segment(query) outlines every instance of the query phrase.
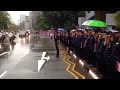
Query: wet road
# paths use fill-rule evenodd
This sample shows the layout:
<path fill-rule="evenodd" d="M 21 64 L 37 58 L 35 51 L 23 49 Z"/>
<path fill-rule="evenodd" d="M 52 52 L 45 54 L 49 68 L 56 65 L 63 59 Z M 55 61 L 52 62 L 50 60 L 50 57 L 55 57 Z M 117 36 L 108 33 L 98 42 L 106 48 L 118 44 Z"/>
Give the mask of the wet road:
<path fill-rule="evenodd" d="M 0 43 L 0 74 L 4 72 L 4 71 L 8 71 L 15 67 L 15 65 L 21 61 L 23 57 L 29 53 L 30 49 L 30 36 L 25 38 L 22 38 L 22 39 L 18 37 L 18 34 L 16 38 L 14 41 L 14 43 L 10 43 L 7 37 L 4 43 Z"/>
<path fill-rule="evenodd" d="M 42 36 L 33 35 L 22 39 L 18 37 L 18 34 L 17 36 L 14 43 L 9 43 L 9 40 L 7 39 L 6 38 L 5 43 L 0 43 L 0 78 L 3 79 L 74 79 L 75 77 L 66 71 L 68 68 L 68 66 L 70 70 L 74 68 L 73 67 L 69 67 L 68 64 L 64 63 L 65 58 L 60 55 L 60 57 L 58 58 L 56 58 L 56 50 L 55 48 L 54 41 L 49 38 Z M 48 53 L 46 55 L 46 56 L 50 56 L 51 59 L 43 65 L 43 67 L 40 71 L 39 73 L 37 70 L 38 60 L 40 60 L 43 51 Z M 83 69 L 84 68 L 79 68 L 81 69 L 80 73 L 81 73 L 85 76 L 84 74 L 87 74 L 86 79 L 91 79 L 91 78 L 86 71 L 82 71 Z M 4 72 L 7 73 L 4 71 L 8 71 L 6 72 L 8 73 L 2 76 L 1 76 Z M 6 52 L 8 54 L 2 55 L 2 54 Z M 81 79 L 82 79 L 80 76 L 78 77 Z M 72 65 L 73 64 L 69 65 L 72 66 Z M 67 58 L 66 59 L 67 61 Z"/>

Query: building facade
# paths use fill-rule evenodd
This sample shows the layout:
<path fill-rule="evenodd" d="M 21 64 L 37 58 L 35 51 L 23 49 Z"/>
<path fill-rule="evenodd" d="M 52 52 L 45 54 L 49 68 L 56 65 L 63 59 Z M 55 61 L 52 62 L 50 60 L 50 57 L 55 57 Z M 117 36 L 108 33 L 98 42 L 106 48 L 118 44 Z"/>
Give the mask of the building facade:
<path fill-rule="evenodd" d="M 78 23 L 79 27 L 81 27 L 82 23 L 86 21 L 86 18 L 84 17 L 78 17 Z"/>

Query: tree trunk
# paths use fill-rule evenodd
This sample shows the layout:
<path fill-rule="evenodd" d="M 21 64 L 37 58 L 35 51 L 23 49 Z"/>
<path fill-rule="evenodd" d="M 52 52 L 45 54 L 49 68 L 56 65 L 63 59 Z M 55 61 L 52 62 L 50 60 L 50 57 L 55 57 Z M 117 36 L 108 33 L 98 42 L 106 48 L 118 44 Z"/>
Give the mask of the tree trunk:
<path fill-rule="evenodd" d="M 105 22 L 106 20 L 106 11 L 95 11 L 95 20 L 99 20 Z"/>

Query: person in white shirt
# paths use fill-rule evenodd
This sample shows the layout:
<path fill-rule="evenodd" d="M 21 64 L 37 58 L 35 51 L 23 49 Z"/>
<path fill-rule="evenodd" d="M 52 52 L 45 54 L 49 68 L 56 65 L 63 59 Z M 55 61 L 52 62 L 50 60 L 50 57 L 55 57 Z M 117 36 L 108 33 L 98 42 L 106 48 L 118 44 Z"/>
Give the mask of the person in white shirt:
<path fill-rule="evenodd" d="M 11 31 L 9 34 L 9 37 L 12 37 L 13 35 L 13 33 Z"/>
<path fill-rule="evenodd" d="M 2 33 L 0 31 L 0 39 L 2 37 Z"/>

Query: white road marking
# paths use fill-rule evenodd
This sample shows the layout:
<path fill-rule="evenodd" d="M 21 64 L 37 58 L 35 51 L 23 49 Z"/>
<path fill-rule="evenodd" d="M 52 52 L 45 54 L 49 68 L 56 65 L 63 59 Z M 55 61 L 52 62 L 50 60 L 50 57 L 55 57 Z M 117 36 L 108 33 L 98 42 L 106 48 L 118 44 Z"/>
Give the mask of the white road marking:
<path fill-rule="evenodd" d="M 84 62 L 83 64 L 82 60 L 79 60 L 79 63 L 83 66 L 84 66 Z"/>
<path fill-rule="evenodd" d="M 95 79 L 100 79 L 96 76 L 98 75 L 96 75 L 90 70 L 89 69 L 89 74 Z"/>
<path fill-rule="evenodd" d="M 51 58 L 48 56 L 49 57 L 45 57 L 46 53 L 47 52 L 43 52 L 42 55 L 41 60 L 38 60 L 38 73 L 40 71 L 42 67 L 45 62 L 45 58 L 47 61 Z"/>
<path fill-rule="evenodd" d="M 76 55 L 74 54 L 73 55 L 76 59 Z"/>
<path fill-rule="evenodd" d="M 42 67 L 45 62 L 45 60 L 38 60 L 38 73 L 40 71 Z"/>
<path fill-rule="evenodd" d="M 1 56 L 5 54 L 9 53 L 10 52 L 5 52 L 1 54 L 0 55 Z"/>
<path fill-rule="evenodd" d="M 3 78 L 1 77 L 7 73 L 7 71 L 4 71 L 0 76 L 0 78 Z"/>

